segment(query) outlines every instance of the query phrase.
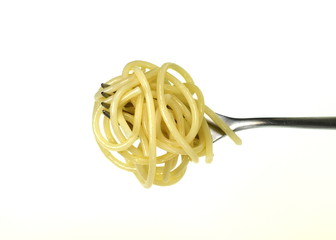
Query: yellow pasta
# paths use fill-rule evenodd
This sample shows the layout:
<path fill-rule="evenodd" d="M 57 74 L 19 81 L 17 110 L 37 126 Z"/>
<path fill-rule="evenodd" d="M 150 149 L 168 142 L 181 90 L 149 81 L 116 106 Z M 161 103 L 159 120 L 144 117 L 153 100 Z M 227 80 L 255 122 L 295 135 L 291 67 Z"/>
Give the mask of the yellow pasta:
<path fill-rule="evenodd" d="M 152 184 L 166 186 L 174 184 L 180 180 L 186 172 L 189 161 L 198 162 L 199 157 L 205 156 L 206 162 L 211 163 L 213 156 L 212 138 L 208 124 L 205 118 L 205 114 L 209 116 L 235 143 L 240 144 L 241 140 L 211 109 L 204 104 L 204 98 L 201 91 L 194 83 L 190 75 L 181 67 L 173 63 L 166 63 L 159 67 L 146 61 L 132 61 L 125 66 L 120 76 L 114 78 L 103 84 L 96 94 L 93 115 L 93 129 L 97 143 L 107 158 L 120 168 L 134 173 L 144 187 L 149 188 Z"/>

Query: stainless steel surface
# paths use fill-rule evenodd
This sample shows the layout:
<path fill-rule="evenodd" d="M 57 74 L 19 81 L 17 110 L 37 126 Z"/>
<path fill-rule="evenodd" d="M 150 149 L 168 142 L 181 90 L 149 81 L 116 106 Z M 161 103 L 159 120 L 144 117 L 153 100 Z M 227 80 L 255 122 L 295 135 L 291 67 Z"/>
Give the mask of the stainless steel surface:
<path fill-rule="evenodd" d="M 229 125 L 232 130 L 237 131 L 253 128 L 270 126 L 273 127 L 283 127 L 306 128 L 329 129 L 336 129 L 336 117 L 297 117 L 283 118 L 285 117 L 277 118 L 235 118 L 229 117 L 219 114 L 217 114 L 225 123 Z M 213 141 L 214 142 L 220 139 L 226 135 L 210 120 L 207 120 L 209 124 Z"/>

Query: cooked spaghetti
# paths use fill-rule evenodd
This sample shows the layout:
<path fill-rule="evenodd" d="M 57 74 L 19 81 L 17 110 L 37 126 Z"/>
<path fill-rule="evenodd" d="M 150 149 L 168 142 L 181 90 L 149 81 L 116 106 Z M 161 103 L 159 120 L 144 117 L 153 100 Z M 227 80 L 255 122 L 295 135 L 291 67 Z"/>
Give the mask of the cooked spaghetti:
<path fill-rule="evenodd" d="M 198 162 L 199 157 L 205 156 L 205 162 L 211 162 L 213 158 L 213 143 L 208 124 L 205 118 L 205 114 L 209 116 L 235 143 L 240 144 L 240 139 L 213 111 L 205 105 L 203 95 L 190 76 L 182 67 L 172 63 L 166 63 L 159 67 L 148 62 L 140 61 L 132 61 L 125 66 L 120 76 L 114 78 L 103 84 L 96 94 L 93 115 L 93 130 L 98 144 L 105 156 L 120 168 L 134 173 L 143 186 L 147 188 L 153 184 L 163 186 L 171 185 L 179 181 L 185 174 L 189 161 Z"/>

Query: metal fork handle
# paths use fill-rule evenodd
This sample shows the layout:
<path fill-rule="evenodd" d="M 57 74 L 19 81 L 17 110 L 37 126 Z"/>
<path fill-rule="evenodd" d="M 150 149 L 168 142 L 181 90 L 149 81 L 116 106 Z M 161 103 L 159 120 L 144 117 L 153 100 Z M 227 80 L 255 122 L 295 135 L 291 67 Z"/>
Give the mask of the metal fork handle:
<path fill-rule="evenodd" d="M 276 118 L 237 118 L 227 117 L 222 115 L 218 115 L 235 131 L 253 128 L 258 127 L 270 126 L 279 127 L 283 127 L 306 128 L 329 129 L 336 129 L 336 117 L 290 117 L 282 118 L 284 117 Z"/>

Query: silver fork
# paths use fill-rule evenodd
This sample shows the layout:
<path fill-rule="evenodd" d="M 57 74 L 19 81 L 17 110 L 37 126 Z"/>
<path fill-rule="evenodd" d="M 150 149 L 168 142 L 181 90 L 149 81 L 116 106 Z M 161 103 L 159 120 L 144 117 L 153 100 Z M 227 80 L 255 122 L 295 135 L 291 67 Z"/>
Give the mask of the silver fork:
<path fill-rule="evenodd" d="M 330 129 L 336 129 L 336 117 L 295 117 L 263 118 L 235 118 L 222 115 L 217 113 L 217 114 L 233 131 L 237 131 L 259 127 L 273 126 L 274 127 L 287 127 L 301 128 Z M 213 142 L 215 142 L 225 136 L 225 133 L 220 129 L 209 119 L 206 120 L 209 124 Z"/>
<path fill-rule="evenodd" d="M 217 114 L 233 131 L 237 131 L 259 127 L 271 126 L 276 127 L 283 127 L 306 128 L 329 129 L 336 129 L 336 117 L 295 117 L 263 118 L 235 118 L 222 115 L 217 113 Z M 209 125 L 213 141 L 214 142 L 220 139 L 226 135 L 212 120 L 207 118 L 207 121 Z M 102 102 L 100 103 L 104 108 L 103 113 L 106 117 L 110 118 L 109 108 L 109 104 Z M 108 98 L 111 95 L 102 91 L 101 94 L 104 98 Z M 101 85 L 103 89 L 110 85 L 103 83 Z"/>

